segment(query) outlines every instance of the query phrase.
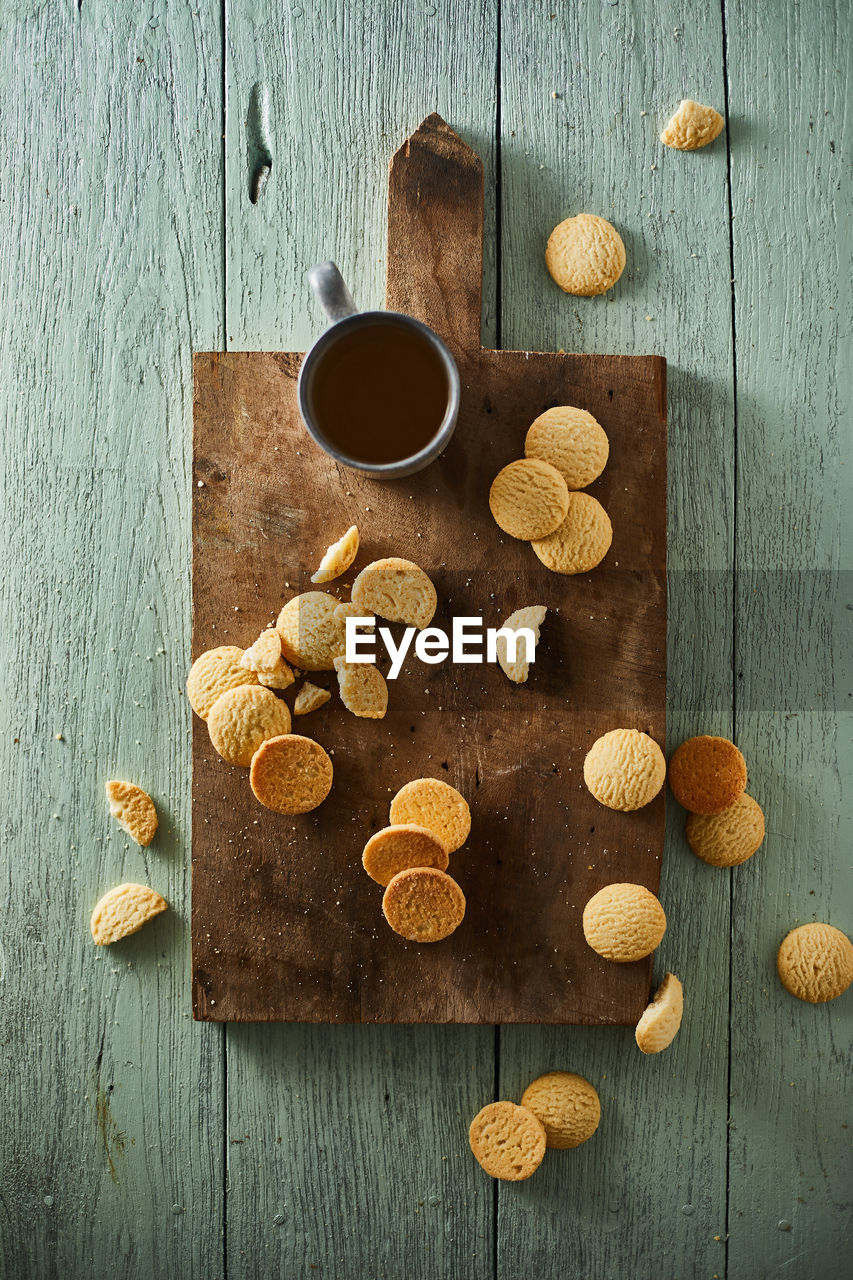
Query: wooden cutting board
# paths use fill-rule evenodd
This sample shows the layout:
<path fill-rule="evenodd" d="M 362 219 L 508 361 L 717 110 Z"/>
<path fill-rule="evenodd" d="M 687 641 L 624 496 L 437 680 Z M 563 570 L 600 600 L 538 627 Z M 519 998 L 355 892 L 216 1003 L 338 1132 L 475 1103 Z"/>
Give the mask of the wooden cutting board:
<path fill-rule="evenodd" d="M 390 688 L 389 713 L 381 722 L 356 719 L 341 706 L 333 672 L 318 678 L 333 691 L 331 702 L 294 725 L 333 752 L 335 783 L 329 799 L 311 814 L 288 818 L 263 809 L 251 794 L 246 770 L 227 765 L 213 752 L 204 723 L 193 717 L 193 1003 L 196 1018 L 234 1021 L 634 1023 L 648 1000 L 652 962 L 610 965 L 586 947 L 581 928 L 582 906 L 604 883 L 628 880 L 658 888 L 664 835 L 664 795 L 636 814 L 614 813 L 597 804 L 582 785 L 583 756 L 597 736 L 614 727 L 637 727 L 664 743 L 666 627 L 666 419 L 664 359 L 483 350 L 479 347 L 484 180 L 480 159 L 434 114 L 395 153 L 389 175 L 387 307 L 418 316 L 445 337 L 459 364 L 463 390 L 459 426 L 447 452 L 418 477 L 392 482 L 371 481 L 340 467 L 315 446 L 300 423 L 295 395 L 300 353 L 207 353 L 195 355 L 193 498 L 193 657 L 216 644 L 250 644 L 291 596 L 305 590 L 326 546 L 355 522 L 363 540 L 355 568 L 328 588 L 345 600 L 355 572 L 373 559 L 394 554 L 421 563 L 437 585 L 437 624 L 450 631 L 453 616 L 475 615 L 496 626 L 523 604 L 545 604 L 549 610 L 528 684 L 514 687 L 497 666 L 424 666 L 413 657 Z M 526 427 L 546 407 L 563 403 L 586 407 L 607 428 L 611 460 L 592 490 L 613 518 L 614 542 L 603 564 L 587 576 L 549 574 L 528 545 L 501 535 L 488 510 L 489 483 L 503 465 L 522 454 Z M 389 800 L 403 783 L 428 774 L 457 786 L 471 804 L 473 833 L 448 868 L 467 894 L 467 917 L 453 936 L 439 944 L 416 946 L 393 934 L 381 915 L 382 890 L 361 869 L 361 849 L 370 834 L 387 824 Z"/>

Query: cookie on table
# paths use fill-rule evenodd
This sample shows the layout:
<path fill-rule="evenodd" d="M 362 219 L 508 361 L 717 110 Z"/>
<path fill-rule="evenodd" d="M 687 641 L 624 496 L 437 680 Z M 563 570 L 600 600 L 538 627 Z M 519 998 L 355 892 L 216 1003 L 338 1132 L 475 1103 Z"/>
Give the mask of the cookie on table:
<path fill-rule="evenodd" d="M 589 899 L 583 911 L 583 931 L 588 945 L 604 958 L 617 963 L 628 963 L 645 958 L 657 948 L 666 930 L 666 916 L 658 898 L 644 886 L 632 883 L 614 883 L 604 887 Z"/>
<path fill-rule="evenodd" d="M 330 546 L 325 553 L 317 570 L 311 578 L 312 583 L 324 583 L 332 580 L 345 573 L 355 560 L 359 547 L 359 532 L 357 526 L 352 525 L 342 536 L 339 540 Z"/>
<path fill-rule="evenodd" d="M 513 683 L 524 683 L 528 679 L 530 660 L 525 655 L 525 649 L 520 640 L 516 642 L 515 661 L 510 661 L 509 644 L 507 638 L 499 634 L 496 641 L 496 653 L 499 664 L 506 675 Z M 513 613 L 501 626 L 500 631 L 508 630 L 516 632 L 524 628 L 532 631 L 536 647 L 540 638 L 540 628 L 547 613 L 546 606 L 528 606 Z"/>
<path fill-rule="evenodd" d="M 589 572 L 604 559 L 612 543 L 612 524 L 606 511 L 596 499 L 586 492 L 568 492 L 568 506 L 565 518 L 557 528 L 547 537 L 533 539 L 530 544 L 540 561 L 553 572 L 570 575 Z"/>
<path fill-rule="evenodd" d="M 763 842 L 765 834 L 765 821 L 763 812 L 757 802 L 744 791 L 732 805 L 720 813 L 705 815 L 692 813 L 688 816 L 685 829 L 688 842 L 695 855 L 710 865 L 725 868 L 741 864 L 751 858 Z"/>
<path fill-rule="evenodd" d="M 442 871 L 446 870 L 449 860 L 446 848 L 435 834 L 427 828 L 414 824 L 398 824 L 389 826 L 377 832 L 367 841 L 362 854 L 362 863 L 369 877 L 385 888 L 394 876 L 400 872 L 415 867 L 433 867 Z"/>
<path fill-rule="evenodd" d="M 547 1146 L 554 1149 L 570 1149 L 582 1144 L 592 1136 L 599 1125 L 601 1112 L 600 1100 L 596 1090 L 584 1077 L 571 1072 L 555 1071 L 542 1075 L 528 1085 L 521 1098 L 521 1106 L 531 1111 L 539 1120 L 545 1129 Z"/>
<path fill-rule="evenodd" d="M 487 1174 L 496 1179 L 515 1182 L 527 1179 L 534 1173 L 541 1163 L 546 1151 L 546 1131 L 540 1120 L 527 1108 L 508 1101 L 487 1104 L 473 1119 L 469 1128 L 469 1142 L 473 1155 Z"/>
<path fill-rule="evenodd" d="M 717 814 L 731 807 L 745 791 L 747 780 L 747 768 L 743 755 L 733 743 L 725 738 L 706 735 L 700 735 L 684 741 L 674 752 L 669 762 L 669 785 L 676 800 L 691 813 L 706 815 Z"/>
<path fill-rule="evenodd" d="M 375 630 L 375 620 L 370 610 L 366 611 L 350 601 L 351 602 L 342 602 L 337 605 L 334 611 L 334 616 L 345 625 L 346 617 L 361 618 L 367 618 L 372 621 L 367 622 L 366 620 L 358 630 L 362 633 Z"/>
<path fill-rule="evenodd" d="M 781 982 L 788 992 L 799 999 L 811 1003 L 823 1003 L 834 999 L 844 993 L 853 981 L 853 944 L 843 932 L 825 923 L 816 922 L 800 926 L 790 931 L 783 940 L 777 953 L 777 969 Z"/>
<path fill-rule="evenodd" d="M 449 853 L 453 853 L 464 844 L 470 832 L 471 822 L 470 810 L 467 801 L 457 790 L 442 780 L 431 778 L 420 778 L 405 784 L 394 797 L 390 807 L 390 823 L 395 824 L 407 824 L 411 823 L 425 827 L 436 834 Z"/>
<path fill-rule="evenodd" d="M 303 715 L 311 713 L 330 700 L 331 694 L 329 690 L 318 686 L 307 680 L 302 684 L 296 696 L 293 711 L 295 715 Z"/>
<path fill-rule="evenodd" d="M 356 577 L 351 592 L 351 601 L 366 617 L 375 615 L 393 622 L 399 622 L 422 629 L 429 625 L 437 606 L 437 595 L 433 584 L 427 574 L 415 563 L 398 557 L 388 557 L 368 564 Z"/>
<path fill-rule="evenodd" d="M 256 641 L 242 654 L 241 665 L 256 674 L 259 683 L 269 688 L 286 689 L 294 682 L 295 678 L 293 671 L 283 659 L 280 636 L 273 627 L 262 632 Z"/>
<path fill-rule="evenodd" d="M 609 454 L 609 441 L 606 433 L 590 412 L 572 406 L 556 406 L 547 410 L 536 418 L 528 430 L 525 441 L 525 456 L 544 460 L 557 469 L 563 477 L 569 490 L 574 491 L 584 489 L 601 475 L 606 465 Z"/>
<path fill-rule="evenodd" d="M 335 658 L 345 653 L 345 623 L 334 613 L 339 602 L 327 592 L 312 591 L 298 595 L 285 604 L 278 617 L 276 627 L 280 637 L 283 656 L 288 662 L 304 671 L 332 670 Z"/>
<path fill-rule="evenodd" d="M 651 1002 L 642 1015 L 635 1029 L 636 1042 L 641 1051 L 648 1055 L 659 1053 L 671 1044 L 680 1028 L 683 1014 L 683 985 L 673 973 L 666 973 Z"/>
<path fill-rule="evenodd" d="M 206 720 L 211 707 L 221 694 L 232 688 L 244 685 L 254 685 L 258 683 L 256 674 L 242 665 L 243 650 L 236 646 L 219 646 L 200 655 L 192 665 L 187 680 L 186 687 L 191 707 L 200 718 Z"/>
<path fill-rule="evenodd" d="M 338 657 L 334 664 L 337 675 L 342 703 L 354 715 L 363 718 L 381 719 L 385 716 L 388 704 L 388 687 L 384 677 L 373 663 L 349 663 L 342 657 Z"/>
<path fill-rule="evenodd" d="M 580 214 L 566 219 L 555 227 L 549 238 L 546 249 L 546 265 L 553 279 L 566 292 L 576 296 L 596 296 L 608 291 L 620 278 L 626 263 L 626 255 L 623 240 L 611 223 L 598 216 L 590 214 Z"/>
<path fill-rule="evenodd" d="M 134 883 L 124 883 L 107 892 L 94 907 L 90 922 L 91 933 L 96 945 L 108 945 L 136 932 L 154 917 L 167 909 L 168 904 L 162 896 L 147 886 Z"/>
<path fill-rule="evenodd" d="M 410 941 L 427 943 L 440 941 L 452 934 L 464 918 L 466 903 L 462 889 L 449 875 L 436 867 L 415 867 L 398 872 L 388 883 L 383 896 L 382 909 L 388 923 L 395 932 Z"/>
<path fill-rule="evenodd" d="M 257 749 L 264 740 L 290 733 L 291 717 L 287 705 L 267 688 L 255 685 L 240 687 L 224 692 L 212 706 L 207 721 L 210 740 L 218 754 L 229 763 L 248 768 Z"/>
<path fill-rule="evenodd" d="M 723 130 L 725 123 L 724 117 L 714 109 L 685 98 L 680 104 L 660 135 L 661 142 L 673 149 L 686 150 L 700 149 L 716 139 Z"/>
<path fill-rule="evenodd" d="M 331 789 L 333 778 L 333 767 L 331 759 L 321 745 L 315 741 L 298 734 L 287 734 L 264 741 L 251 759 L 250 782 L 255 797 L 266 807 L 283 814 L 298 814 L 313 810 L 325 800 Z"/>
<path fill-rule="evenodd" d="M 548 462 L 532 457 L 514 461 L 503 467 L 491 484 L 488 503 L 493 517 L 502 531 L 519 540 L 530 540 L 543 537 L 551 533 L 564 521 L 568 508 L 569 493 L 565 480 L 557 469 Z"/>
<path fill-rule="evenodd" d="M 660 746 L 646 734 L 634 729 L 614 729 L 597 739 L 587 754 L 584 763 L 584 780 L 592 795 L 602 804 L 611 809 L 628 812 L 636 810 L 651 802 L 661 790 L 666 774 L 666 761 Z"/>
<path fill-rule="evenodd" d="M 105 786 L 111 815 L 134 841 L 142 847 L 147 847 L 153 839 L 158 829 L 158 818 L 154 802 L 146 792 L 133 784 L 118 780 L 109 780 Z"/>

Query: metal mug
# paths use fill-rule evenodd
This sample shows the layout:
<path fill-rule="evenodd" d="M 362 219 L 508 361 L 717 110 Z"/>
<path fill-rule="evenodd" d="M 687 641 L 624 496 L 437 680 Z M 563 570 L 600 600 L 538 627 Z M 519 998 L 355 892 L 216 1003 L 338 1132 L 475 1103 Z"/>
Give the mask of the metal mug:
<path fill-rule="evenodd" d="M 300 412 L 306 428 L 316 443 L 338 462 L 374 479 L 396 479 L 411 475 L 429 465 L 447 447 L 456 426 L 460 399 L 460 378 L 454 359 L 445 344 L 431 328 L 411 316 L 389 311 L 359 311 L 336 265 L 329 260 L 312 267 L 307 274 L 311 288 L 332 323 L 306 353 L 299 373 L 297 393 Z M 355 328 L 377 324 L 397 324 L 414 331 L 438 352 L 447 377 L 447 401 L 444 416 L 433 438 L 417 452 L 389 462 L 370 462 L 346 454 L 323 435 L 311 412 L 311 393 L 315 378 L 322 375 L 323 358 L 337 341 Z"/>

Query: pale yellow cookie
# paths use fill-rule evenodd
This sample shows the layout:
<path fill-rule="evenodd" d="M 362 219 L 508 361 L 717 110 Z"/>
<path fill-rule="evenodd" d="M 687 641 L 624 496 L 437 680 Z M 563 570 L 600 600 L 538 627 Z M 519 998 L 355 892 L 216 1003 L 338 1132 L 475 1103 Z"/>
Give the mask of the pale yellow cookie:
<path fill-rule="evenodd" d="M 570 1149 L 582 1144 L 592 1136 L 599 1125 L 601 1112 L 600 1099 L 594 1087 L 583 1076 L 563 1071 L 545 1073 L 528 1085 L 521 1098 L 521 1106 L 530 1110 L 540 1121 L 545 1129 L 547 1146 L 554 1149 Z"/>
<path fill-rule="evenodd" d="M 302 715 L 309 714 L 323 705 L 332 697 L 329 690 L 320 687 L 306 680 L 297 693 L 294 704 L 294 715 Z"/>
<path fill-rule="evenodd" d="M 311 578 L 312 583 L 324 583 L 332 580 L 345 573 L 355 560 L 359 546 L 359 532 L 357 527 L 353 524 L 341 538 L 327 549 L 316 572 Z"/>
<path fill-rule="evenodd" d="M 424 571 L 411 561 L 395 557 L 374 561 L 361 571 L 354 581 L 351 594 L 353 604 L 366 616 L 376 615 L 393 622 L 400 622 L 422 629 L 429 625 L 437 606 L 437 597 L 434 585 Z"/>
<path fill-rule="evenodd" d="M 747 767 L 743 755 L 733 743 L 725 738 L 708 735 L 700 735 L 684 741 L 671 756 L 669 766 L 669 784 L 674 796 L 683 807 L 693 814 L 718 814 L 731 807 L 744 791 L 747 783 Z"/>
<path fill-rule="evenodd" d="M 210 710 L 207 722 L 211 742 L 218 754 L 229 763 L 248 768 L 256 751 L 264 740 L 290 733 L 291 717 L 287 705 L 268 689 L 256 685 L 239 687 L 222 694 Z"/>
<path fill-rule="evenodd" d="M 521 1181 L 530 1177 L 540 1165 L 546 1150 L 546 1132 L 540 1120 L 528 1109 L 508 1101 L 489 1103 L 474 1117 L 469 1128 L 469 1142 L 473 1154 L 486 1173 L 496 1179 L 508 1181 Z"/>
<path fill-rule="evenodd" d="M 527 433 L 525 441 L 525 455 L 546 461 L 558 470 L 571 491 L 583 489 L 600 476 L 604 469 L 609 455 L 609 441 L 606 433 L 591 413 L 582 409 L 568 406 L 557 406 L 547 410 L 534 420 Z"/>
<path fill-rule="evenodd" d="M 107 892 L 96 905 L 91 916 L 90 927 L 93 939 L 97 945 L 108 945 L 134 933 L 155 916 L 166 910 L 168 905 L 165 899 L 149 887 L 133 883 L 124 883 Z"/>
<path fill-rule="evenodd" d="M 525 655 L 525 645 L 522 639 L 517 639 L 515 660 L 511 662 L 507 638 L 499 634 L 496 640 L 496 648 L 498 661 L 502 669 L 511 681 L 523 684 L 528 678 L 530 662 Z M 536 648 L 540 637 L 540 629 L 547 612 L 545 606 L 528 606 L 513 613 L 502 625 L 500 629 L 516 632 L 523 628 L 533 632 Z"/>
<path fill-rule="evenodd" d="M 583 929 L 586 940 L 591 948 L 606 959 L 621 963 L 637 961 L 651 954 L 660 943 L 666 928 L 666 917 L 659 900 L 644 886 L 631 883 L 613 883 L 599 890 L 586 904 L 583 914 Z"/>
<path fill-rule="evenodd" d="M 339 602 L 328 593 L 315 591 L 296 596 L 285 605 L 278 616 L 276 628 L 280 636 L 283 655 L 288 662 L 304 671 L 332 670 L 335 657 L 342 656 L 345 650 L 345 623 L 335 612 Z"/>
<path fill-rule="evenodd" d="M 730 867 L 741 864 L 753 856 L 763 841 L 765 833 L 765 822 L 763 812 L 755 800 L 744 792 L 738 798 L 733 805 L 717 814 L 707 815 L 689 814 L 686 823 L 686 836 L 692 850 L 702 860 L 716 867 Z"/>
<path fill-rule="evenodd" d="M 537 458 L 524 458 L 510 463 L 499 472 L 492 483 L 489 495 L 489 504 L 492 515 L 499 527 L 510 536 L 522 540 L 541 538 L 559 528 L 567 514 L 569 495 L 565 480 L 556 468 Z"/>
<path fill-rule="evenodd" d="M 683 985 L 673 973 L 666 973 L 651 1002 L 642 1015 L 635 1030 L 636 1043 L 644 1054 L 656 1054 L 669 1046 L 675 1037 L 681 1025 L 683 1013 Z"/>
<path fill-rule="evenodd" d="M 374 631 L 375 627 L 375 619 L 371 611 L 366 611 L 350 601 L 338 604 L 334 611 L 334 617 L 345 624 L 347 617 L 371 619 L 373 621 L 365 621 L 359 629 L 362 632 Z"/>
<path fill-rule="evenodd" d="M 250 784 L 257 799 L 266 807 L 280 813 L 295 814 L 307 812 L 319 806 L 329 794 L 333 779 L 332 761 L 320 744 L 301 735 L 287 734 L 263 742 L 253 757 L 250 770 Z"/>
<path fill-rule="evenodd" d="M 390 808 L 390 820 L 392 824 L 416 824 L 427 828 L 436 834 L 449 853 L 456 851 L 464 844 L 469 834 L 471 825 L 470 809 L 464 797 L 449 784 L 435 778 L 421 778 L 405 784 L 392 800 Z"/>
<path fill-rule="evenodd" d="M 777 957 L 777 969 L 781 981 L 790 994 L 806 1002 L 820 1003 L 832 1000 L 843 994 L 853 981 L 853 944 L 843 932 L 827 924 L 816 922 L 798 927 L 789 932 L 780 945 Z"/>
<path fill-rule="evenodd" d="M 109 803 L 110 813 L 133 840 L 142 847 L 149 846 L 158 829 L 158 818 L 155 806 L 150 796 L 140 788 L 124 781 L 111 780 L 106 783 L 106 793 Z"/>
<path fill-rule="evenodd" d="M 391 878 L 385 890 L 382 907 L 387 922 L 395 932 L 410 941 L 424 943 L 440 941 L 452 934 L 464 918 L 466 904 L 463 892 L 459 885 L 443 871 L 434 867 L 414 867 L 399 872 Z"/>
<path fill-rule="evenodd" d="M 258 683 L 256 674 L 241 665 L 244 650 L 235 646 L 221 646 L 201 654 L 192 665 L 186 684 L 187 693 L 193 709 L 200 718 L 206 720 L 211 707 L 220 695 L 229 689 L 243 685 L 254 685 Z"/>
<path fill-rule="evenodd" d="M 416 867 L 434 867 L 445 871 L 449 862 L 447 850 L 437 836 L 427 828 L 412 824 L 390 825 L 375 833 L 368 841 L 364 848 L 362 858 L 363 865 L 369 876 L 383 887 L 387 887 L 391 879 L 401 871 Z"/>
<path fill-rule="evenodd" d="M 295 680 L 294 672 L 282 658 L 281 639 L 276 629 L 272 628 L 262 632 L 258 639 L 244 653 L 241 659 L 241 665 L 247 669 L 256 673 L 259 683 L 269 688 L 287 689 Z"/>
<path fill-rule="evenodd" d="M 388 703 L 388 687 L 384 677 L 373 663 L 347 663 L 344 657 L 335 658 L 334 664 L 338 679 L 341 701 L 350 712 L 358 717 L 380 719 L 385 716 Z"/>
<path fill-rule="evenodd" d="M 570 492 L 567 515 L 558 528 L 547 537 L 531 540 L 531 546 L 541 562 L 554 572 L 568 575 L 585 573 L 593 569 L 603 560 L 612 543 L 612 526 L 606 511 L 595 498 L 584 492 Z"/>
<path fill-rule="evenodd" d="M 554 228 L 548 240 L 545 257 L 547 267 L 553 279 L 565 292 L 578 296 L 594 296 L 606 292 L 618 281 L 627 262 L 624 244 L 616 229 L 605 219 L 591 214 L 580 214 L 563 221 Z"/>
<path fill-rule="evenodd" d="M 660 135 L 661 142 L 674 149 L 687 150 L 699 149 L 714 141 L 724 128 L 725 122 L 724 117 L 714 109 L 685 98 Z"/>
<path fill-rule="evenodd" d="M 592 795 L 602 804 L 611 809 L 629 812 L 647 805 L 660 791 L 666 775 L 666 762 L 661 748 L 651 737 L 635 729 L 615 729 L 598 738 L 587 754 L 584 763 L 584 780 Z"/>

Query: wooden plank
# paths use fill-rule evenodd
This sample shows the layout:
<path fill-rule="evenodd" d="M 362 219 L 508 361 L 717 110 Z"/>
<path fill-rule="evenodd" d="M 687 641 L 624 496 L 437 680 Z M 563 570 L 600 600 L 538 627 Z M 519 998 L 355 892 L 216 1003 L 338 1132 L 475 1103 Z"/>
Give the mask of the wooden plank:
<path fill-rule="evenodd" d="M 670 747 L 694 731 L 731 731 L 731 585 L 733 458 L 729 257 L 725 144 L 691 156 L 664 151 L 656 138 L 670 111 L 685 93 L 722 105 L 724 93 L 720 13 L 691 11 L 665 0 L 649 6 L 530 5 L 504 0 L 502 39 L 502 341 L 589 351 L 657 350 L 669 360 L 669 633 L 667 721 Z M 689 1276 L 723 1274 L 726 1207 L 726 1122 L 729 881 L 696 861 L 684 844 L 679 806 L 671 803 L 661 893 L 670 924 L 654 964 L 656 975 L 671 967 L 685 983 L 686 1015 L 679 1038 L 660 1059 L 642 1058 L 630 1030 L 506 1028 L 501 1031 L 499 1096 L 517 1099 L 527 1083 L 542 1071 L 562 1068 L 583 1073 L 602 1096 L 603 1120 L 596 1136 L 578 1151 L 550 1153 L 535 1177 L 518 1188 L 500 1187 L 498 1226 L 499 1276 L 552 1274 L 557 1257 L 563 1274 L 592 1280 L 626 1274 Z M 588 300 L 567 298 L 549 281 L 542 258 L 547 234 L 562 217 L 584 210 L 611 218 L 625 239 L 629 266 L 610 296 Z"/>
<path fill-rule="evenodd" d="M 160 12 L 87 0 L 82 4 L 5 6 L 1 50 L 3 234 L 0 251 L 6 321 L 0 334 L 0 381 L 5 391 L 3 518 L 13 540 L 0 583 L 5 651 L 0 770 L 4 783 L 4 832 L 0 1076 L 4 1080 L 0 1268 L 3 1276 L 222 1276 L 221 1035 L 189 1020 L 189 712 L 181 693 L 188 640 L 190 350 L 218 342 L 222 331 L 219 18 L 174 5 Z M 165 893 L 173 909 L 144 932 L 110 949 L 95 949 L 87 926 L 97 896 L 123 879 L 142 879 Z M 108 815 L 103 781 L 127 775 L 152 791 L 161 812 L 161 833 L 147 852 L 132 848 Z"/>
<path fill-rule="evenodd" d="M 228 35 L 228 199 L 229 345 L 235 348 L 302 349 L 323 326 L 308 294 L 304 273 L 310 263 L 334 255 L 360 305 L 381 305 L 384 283 L 386 162 L 390 150 L 432 110 L 438 110 L 486 160 L 486 192 L 494 189 L 495 3 L 392 8 L 376 0 L 357 6 L 332 1 L 297 5 L 297 14 L 267 1 L 230 12 Z M 492 1195 L 464 1151 L 465 1123 L 492 1091 L 493 1031 L 486 1028 L 417 1028 L 410 1039 L 403 1029 L 290 1027 L 228 1028 L 229 1176 L 228 1211 L 229 1277 L 311 1273 L 305 1241 L 310 1238 L 333 1274 L 463 1278 L 475 1280 L 493 1276 Z M 241 119 L 252 85 L 262 81 L 270 84 L 273 169 L 265 191 L 255 207 L 247 199 Z M 249 1144 L 231 1145 L 231 1139 L 266 1130 L 292 1134 L 287 1167 L 277 1168 Z M 342 1113 L 360 1119 L 347 1121 L 350 1148 L 339 1148 L 332 1172 L 317 1156 L 318 1134 Z M 494 204 L 486 207 L 485 341 L 494 333 Z M 276 1188 L 305 1188 L 298 1211 L 276 1224 Z M 325 1242 L 324 1222 L 355 1231 L 333 1257 Z M 361 1219 L 369 1204 L 385 1230 L 381 1238 L 347 1221 L 354 1211 Z M 378 1072 L 375 1083 L 361 1068 L 366 1044 Z M 397 1108 L 394 1124 L 385 1130 L 385 1093 Z M 455 1103 L 442 1119 L 441 1096 L 450 1085 Z M 356 1208 L 346 1196 L 357 1170 L 360 1182 Z M 409 1141 L 396 1143 L 402 1107 Z M 388 1155 L 376 1147 L 375 1132 L 387 1133 Z M 457 1133 L 453 1150 L 445 1137 L 448 1124 Z"/>
<path fill-rule="evenodd" d="M 817 918 L 853 933 L 853 864 L 850 857 L 851 801 L 845 783 L 853 774 L 850 733 L 851 401 L 850 188 L 851 115 L 848 72 L 853 58 L 849 4 L 808 4 L 769 11 L 732 0 L 726 7 L 731 128 L 738 423 L 736 729 L 750 769 L 749 789 L 766 808 L 768 835 L 763 849 L 733 882 L 733 988 L 731 1034 L 730 1276 L 808 1274 L 831 1278 L 848 1275 L 851 1244 L 849 1193 L 853 1171 L 849 1131 L 853 1029 L 853 998 L 812 1008 L 784 992 L 775 974 L 775 950 L 789 928 Z"/>

